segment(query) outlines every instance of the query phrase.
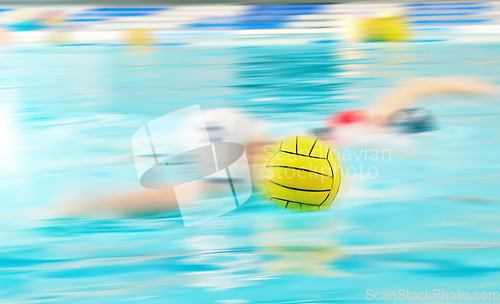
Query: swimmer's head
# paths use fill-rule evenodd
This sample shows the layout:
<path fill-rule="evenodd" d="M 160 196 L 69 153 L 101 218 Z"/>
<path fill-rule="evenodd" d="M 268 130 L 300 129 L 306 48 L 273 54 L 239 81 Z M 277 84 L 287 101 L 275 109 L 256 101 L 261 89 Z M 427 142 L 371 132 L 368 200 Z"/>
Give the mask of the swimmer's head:
<path fill-rule="evenodd" d="M 259 132 L 259 128 L 256 121 L 244 114 L 234 109 L 228 108 L 219 108 L 215 109 L 210 109 L 203 112 L 206 128 L 211 142 L 234 142 L 245 146 L 251 143 L 255 138 Z"/>
<path fill-rule="evenodd" d="M 405 133 L 418 133 L 431 131 L 437 129 L 436 120 L 433 114 L 428 110 L 419 106 L 418 108 L 410 108 L 404 109 L 397 111 L 391 115 L 388 122 L 388 126 L 395 128 L 398 132 Z"/>

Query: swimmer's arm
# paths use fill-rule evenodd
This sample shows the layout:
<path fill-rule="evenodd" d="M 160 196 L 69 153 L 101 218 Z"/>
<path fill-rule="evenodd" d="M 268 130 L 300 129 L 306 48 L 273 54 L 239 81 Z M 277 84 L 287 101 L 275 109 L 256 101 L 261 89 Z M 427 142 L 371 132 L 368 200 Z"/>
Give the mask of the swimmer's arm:
<path fill-rule="evenodd" d="M 57 206 L 57 212 L 58 216 L 70 217 L 91 216 L 130 216 L 148 214 L 162 213 L 178 209 L 178 202 L 173 188 L 159 190 L 149 189 L 139 190 L 101 198 L 77 203 L 73 201 L 65 200 L 62 205 Z M 253 140 L 252 143 L 246 146 L 246 155 L 251 166 L 252 176 L 262 176 L 260 161 L 266 147 L 272 146 L 272 143 L 265 137 Z M 212 182 L 200 182 L 191 184 L 191 187 L 177 194 L 182 195 L 183 201 L 194 201 L 199 197 L 208 192 L 221 192 L 225 191 L 225 186 Z"/>
<path fill-rule="evenodd" d="M 104 215 L 123 216 L 138 215 L 167 212 L 178 208 L 178 206 L 174 191 L 170 188 L 157 190 L 153 189 L 146 189 L 103 198 L 87 202 L 73 203 L 67 203 L 63 206 L 61 211 L 65 217 L 94 216 Z"/>
<path fill-rule="evenodd" d="M 420 99 L 431 95 L 443 93 L 462 94 L 491 94 L 498 93 L 500 90 L 497 86 L 490 84 L 479 78 L 460 76 L 450 76 L 446 77 L 426 77 L 409 79 L 401 83 L 397 86 L 389 90 L 388 94 L 385 95 L 380 102 L 375 105 L 369 112 L 371 117 L 376 121 L 383 124 L 386 123 L 391 114 L 398 110 L 412 106 L 418 103 Z"/>

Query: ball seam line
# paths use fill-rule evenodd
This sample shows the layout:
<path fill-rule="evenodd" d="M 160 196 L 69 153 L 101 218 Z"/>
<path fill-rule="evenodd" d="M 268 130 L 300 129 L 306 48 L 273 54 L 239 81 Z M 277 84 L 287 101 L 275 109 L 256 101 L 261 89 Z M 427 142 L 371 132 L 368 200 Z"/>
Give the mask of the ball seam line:
<path fill-rule="evenodd" d="M 279 165 L 269 166 L 269 165 L 265 167 L 268 168 L 281 168 L 294 169 L 296 170 L 308 172 L 318 174 L 327 177 L 332 178 L 334 177 L 323 173 L 322 173 L 312 170 L 302 168 L 287 166 Z"/>
<path fill-rule="evenodd" d="M 334 179 L 334 177 L 332 177 L 332 184 L 330 190 L 330 191 L 326 197 L 321 204 L 318 205 L 319 207 L 323 205 L 327 200 L 330 196 L 331 192 L 331 189 L 333 189 Z M 330 167 L 332 172 L 332 176 L 334 176 L 333 167 L 332 168 L 331 164 L 327 158 L 327 161 Z M 331 204 L 330 202 L 329 207 Z M 332 201 L 333 203 L 333 200 Z"/>
<path fill-rule="evenodd" d="M 302 204 L 310 206 L 314 206 L 319 207 L 319 205 L 318 205 L 307 203 L 295 201 L 292 201 L 276 197 L 271 197 L 271 199 L 275 199 L 283 201 L 286 201 L 288 203 L 295 203 L 299 204 L 303 205 Z"/>
<path fill-rule="evenodd" d="M 277 155 L 280 150 L 275 153 L 274 154 L 270 159 L 268 162 L 267 166 L 266 164 L 266 169 L 269 165 L 269 164 L 273 158 Z M 266 191 L 267 191 L 269 196 L 272 197 L 271 192 L 269 190 L 266 182 L 264 182 L 265 188 L 266 186 Z M 283 141 L 282 139 L 280 146 L 281 149 L 281 143 L 282 145 Z"/>
<path fill-rule="evenodd" d="M 318 139 L 319 138 L 316 138 L 314 143 L 313 144 L 311 149 L 308 155 L 310 157 L 313 150 Z"/>
<path fill-rule="evenodd" d="M 275 182 L 271 180 L 267 180 L 267 182 L 269 182 L 281 187 L 292 190 L 308 192 L 328 192 L 332 190 L 330 189 L 317 189 L 319 190 L 311 189 L 305 189 L 292 187 L 280 184 Z"/>
<path fill-rule="evenodd" d="M 283 150 L 279 150 L 278 152 L 283 152 L 288 154 L 297 155 L 301 156 L 308 157 L 316 159 L 325 159 L 327 158 L 313 156 L 309 156 L 304 154 L 295 153 Z"/>

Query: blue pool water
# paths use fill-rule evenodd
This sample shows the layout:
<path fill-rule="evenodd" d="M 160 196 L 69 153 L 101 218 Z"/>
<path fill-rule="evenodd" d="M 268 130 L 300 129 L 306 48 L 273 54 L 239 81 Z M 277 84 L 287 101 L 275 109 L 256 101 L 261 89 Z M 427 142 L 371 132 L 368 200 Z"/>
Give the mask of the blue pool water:
<path fill-rule="evenodd" d="M 201 225 L 185 228 L 178 214 L 126 219 L 46 218 L 45 211 L 62 202 L 70 204 L 80 196 L 93 197 L 140 189 L 131 155 L 131 135 L 146 122 L 180 107 L 198 104 L 204 109 L 229 106 L 239 108 L 267 123 L 276 138 L 320 126 L 326 115 L 337 110 L 367 107 L 399 80 L 413 76 L 476 75 L 500 85 L 500 44 L 419 43 L 343 45 L 326 41 L 319 43 L 273 46 L 157 46 L 139 53 L 122 46 L 72 46 L 5 49 L 0 66 L 1 130 L 7 135 L 1 156 L 0 187 L 0 303 L 338 303 L 366 303 L 366 289 L 384 291 L 433 289 L 500 292 L 500 243 L 499 134 L 500 96 L 438 96 L 427 99 L 424 104 L 438 116 L 440 130 L 428 134 L 387 137 L 369 144 L 391 150 L 390 158 L 362 157 L 348 161 L 354 166 L 377 167 L 378 178 L 352 178 L 348 193 L 336 201 L 336 207 L 320 213 L 294 213 L 274 207 L 257 195 L 239 209 Z M 361 145 L 343 153 L 366 151 L 372 146 Z"/>

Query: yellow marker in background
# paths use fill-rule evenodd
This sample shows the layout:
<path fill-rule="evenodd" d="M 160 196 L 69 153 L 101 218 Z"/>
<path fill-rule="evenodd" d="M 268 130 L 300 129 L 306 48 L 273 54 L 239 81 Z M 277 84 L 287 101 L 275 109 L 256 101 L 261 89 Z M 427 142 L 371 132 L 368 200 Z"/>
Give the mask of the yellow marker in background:
<path fill-rule="evenodd" d="M 125 32 L 125 39 L 127 44 L 132 45 L 139 46 L 143 46 L 152 45 L 154 42 L 154 40 L 152 32 L 150 29 L 131 29 Z"/>
<path fill-rule="evenodd" d="M 402 13 L 393 11 L 387 11 L 374 16 L 353 18 L 350 19 L 347 27 L 348 39 L 354 42 L 404 42 L 410 40 L 411 36 L 410 26 L 404 17 Z"/>

